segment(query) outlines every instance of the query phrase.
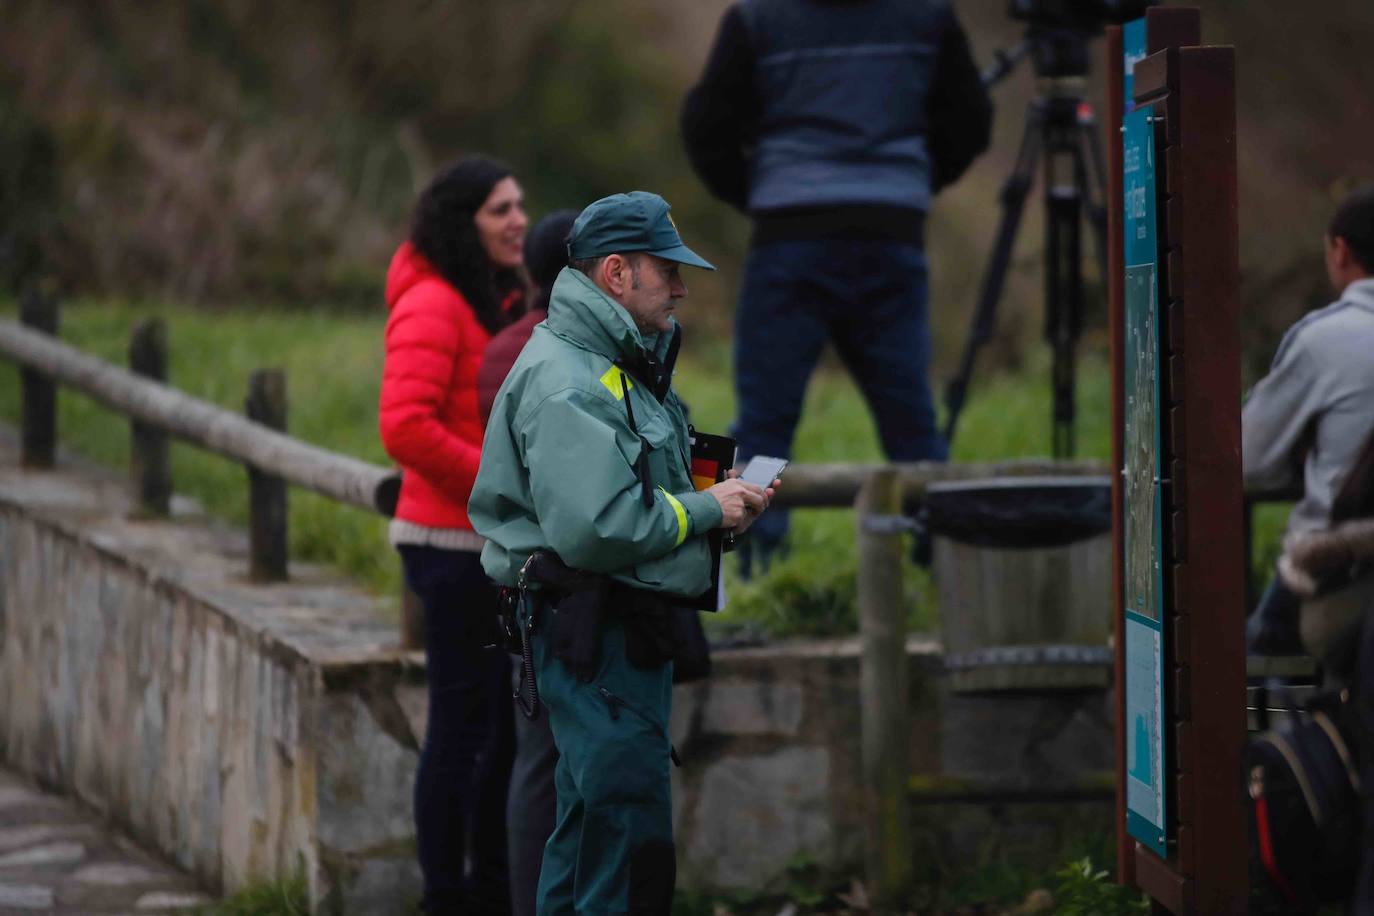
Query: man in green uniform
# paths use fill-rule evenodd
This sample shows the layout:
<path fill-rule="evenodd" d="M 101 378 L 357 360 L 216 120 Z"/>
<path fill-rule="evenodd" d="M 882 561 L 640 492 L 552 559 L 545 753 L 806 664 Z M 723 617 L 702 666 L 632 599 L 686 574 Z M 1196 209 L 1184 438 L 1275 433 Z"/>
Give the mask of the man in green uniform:
<path fill-rule="evenodd" d="M 706 533 L 723 527 L 741 534 L 766 507 L 773 492 L 731 478 L 697 493 L 690 474 L 689 432 L 682 405 L 670 385 L 681 332 L 671 312 L 688 291 L 679 274 L 679 264 L 715 269 L 683 244 L 662 197 L 640 191 L 606 197 L 588 206 L 574 223 L 569 240 L 570 264 L 554 283 L 547 320 L 536 327 L 495 400 L 468 512 L 476 530 L 489 540 L 481 557 L 486 572 L 501 585 L 516 586 L 532 555 L 549 550 L 589 586 L 575 592 L 535 583 L 521 606 L 522 624 L 533 615 L 532 658 L 539 690 L 561 755 L 556 775 L 558 820 L 545 852 L 538 893 L 539 916 L 669 913 L 675 874 L 669 782 L 672 650 L 663 653 L 665 609 L 700 595 L 710 586 L 711 558 Z"/>

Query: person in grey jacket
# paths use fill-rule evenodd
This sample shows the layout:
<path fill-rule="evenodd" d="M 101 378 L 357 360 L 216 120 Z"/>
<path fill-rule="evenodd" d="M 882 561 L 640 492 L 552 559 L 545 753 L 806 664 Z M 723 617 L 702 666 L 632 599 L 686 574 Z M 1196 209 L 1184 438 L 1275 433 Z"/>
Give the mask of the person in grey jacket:
<path fill-rule="evenodd" d="M 1292 534 L 1328 527 L 1333 499 L 1374 425 L 1374 184 L 1351 193 L 1339 206 L 1324 237 L 1327 274 L 1339 297 L 1335 302 L 1300 319 L 1283 337 L 1268 374 L 1251 390 L 1242 411 L 1243 469 L 1245 486 L 1250 489 L 1277 490 L 1302 484 L 1303 496 L 1290 515 L 1287 531 Z M 1247 624 L 1247 649 L 1253 654 L 1294 654 L 1302 651 L 1298 634 L 1298 598 L 1275 576 Z"/>

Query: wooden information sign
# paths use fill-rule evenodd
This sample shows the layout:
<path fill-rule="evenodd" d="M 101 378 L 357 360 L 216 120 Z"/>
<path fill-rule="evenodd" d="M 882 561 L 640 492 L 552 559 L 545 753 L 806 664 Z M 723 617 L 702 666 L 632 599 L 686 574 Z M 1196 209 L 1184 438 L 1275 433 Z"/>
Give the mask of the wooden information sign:
<path fill-rule="evenodd" d="M 1113 371 L 1114 571 L 1116 638 L 1119 873 L 1122 881 L 1143 888 L 1160 908 L 1177 913 L 1244 913 L 1248 896 L 1246 825 L 1240 785 L 1240 760 L 1246 735 L 1241 481 L 1234 63 L 1233 48 L 1200 46 L 1199 14 L 1191 8 L 1151 8 L 1144 20 L 1108 30 L 1110 177 L 1109 289 Z"/>

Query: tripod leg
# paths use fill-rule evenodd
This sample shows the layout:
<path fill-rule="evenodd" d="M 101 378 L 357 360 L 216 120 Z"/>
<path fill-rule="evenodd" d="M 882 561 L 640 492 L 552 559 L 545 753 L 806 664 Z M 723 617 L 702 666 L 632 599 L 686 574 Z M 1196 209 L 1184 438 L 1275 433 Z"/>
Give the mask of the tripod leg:
<path fill-rule="evenodd" d="M 1077 180 L 1080 194 L 1087 205 L 1089 219 L 1094 231 L 1094 241 L 1101 275 L 1105 283 L 1107 268 L 1107 225 L 1106 170 L 1102 140 L 1095 117 L 1089 116 L 1078 118 L 1080 141 L 1076 154 L 1080 163 Z"/>
<path fill-rule="evenodd" d="M 1058 459 L 1069 458 L 1074 454 L 1075 390 L 1075 349 L 1081 326 L 1083 291 L 1081 267 L 1081 242 L 1080 225 L 1082 200 L 1076 179 L 1073 183 L 1048 187 L 1046 206 L 1046 337 L 1052 351 L 1052 408 L 1053 456 Z M 1070 148 L 1060 152 L 1069 156 L 1076 173 L 1078 162 Z"/>
<path fill-rule="evenodd" d="M 1015 166 L 1000 194 L 1001 218 L 996 238 L 958 369 L 947 384 L 945 398 L 947 414 L 944 433 L 946 440 L 952 443 L 955 428 L 966 397 L 977 351 L 991 339 L 995 324 L 995 311 L 1005 280 L 1016 235 L 1041 153 L 1044 115 L 1042 103 L 1036 100 L 1029 107 Z"/>

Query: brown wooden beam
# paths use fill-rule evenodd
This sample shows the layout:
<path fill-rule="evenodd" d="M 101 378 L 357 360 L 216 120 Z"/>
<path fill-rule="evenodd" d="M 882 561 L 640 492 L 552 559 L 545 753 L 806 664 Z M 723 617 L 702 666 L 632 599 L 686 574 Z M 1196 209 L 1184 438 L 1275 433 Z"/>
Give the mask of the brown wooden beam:
<path fill-rule="evenodd" d="M 1195 758 L 1194 821 L 1191 826 L 1196 903 L 1199 912 L 1240 912 L 1248 902 L 1247 824 L 1237 781 L 1246 734 L 1243 583 L 1243 507 L 1240 460 L 1240 378 L 1234 49 L 1227 47 L 1180 48 L 1178 104 L 1182 246 L 1187 253 L 1182 279 L 1189 358 L 1185 362 L 1189 489 L 1187 511 L 1187 541 L 1205 549 L 1205 562 L 1190 563 L 1185 583 L 1194 645 L 1199 647 L 1199 663 L 1191 669 L 1190 692 Z"/>
<path fill-rule="evenodd" d="M 252 464 L 247 464 L 250 486 L 249 524 L 250 534 L 250 578 L 259 582 L 280 582 L 288 578 L 288 498 L 286 481 Z M 287 417 L 286 382 L 284 370 L 279 369 L 256 370 L 251 376 L 245 411 L 249 419 L 277 432 L 285 433 Z"/>
<path fill-rule="evenodd" d="M 43 373 L 30 366 L 22 366 L 21 371 L 21 461 L 24 466 L 32 468 L 51 468 L 55 465 L 57 437 L 57 395 L 55 382 Z M 36 283 L 25 290 L 20 303 L 20 322 L 33 333 L 55 336 L 58 332 L 58 306 L 56 297 L 43 291 Z"/>
<path fill-rule="evenodd" d="M 1108 214 L 1107 255 L 1108 334 L 1110 343 L 1111 407 L 1113 417 L 1123 417 L 1124 327 L 1124 237 L 1123 221 L 1124 199 L 1121 125 L 1124 112 L 1124 52 L 1121 26 L 1110 26 L 1106 33 L 1107 117 L 1104 123 L 1108 161 L 1107 210 Z M 1117 880 L 1129 886 L 1134 880 L 1134 842 L 1127 832 L 1126 767 L 1126 717 L 1125 676 L 1123 483 L 1120 471 L 1124 464 L 1123 424 L 1116 422 L 1112 425 L 1111 455 L 1112 545 L 1112 594 L 1114 669 L 1114 733 L 1117 786 L 1116 796 Z"/>
<path fill-rule="evenodd" d="M 1166 48 L 1148 56 L 1135 64 L 1133 86 L 1133 98 L 1137 105 L 1147 104 L 1163 97 L 1177 86 L 1177 58 L 1174 49 Z"/>
<path fill-rule="evenodd" d="M 1188 881 L 1167 863 L 1139 843 L 1134 843 L 1134 872 L 1136 886 L 1173 913 L 1180 914 L 1189 912 L 1191 889 Z M 1234 911 L 1217 911 L 1244 913 L 1244 908 Z"/>
<path fill-rule="evenodd" d="M 918 462 L 889 464 L 820 464 L 790 465 L 783 476 L 783 485 L 777 492 L 772 504 L 790 507 L 852 507 L 862 484 L 876 471 L 890 467 L 897 472 L 903 501 L 922 498 L 928 484 L 946 481 L 987 479 L 996 477 L 1077 476 L 1105 476 L 1109 471 L 1103 463 L 1095 461 L 1062 461 L 1031 459 L 973 463 Z"/>
<path fill-rule="evenodd" d="M 893 688 L 907 684 L 906 617 L 901 568 L 903 542 L 899 532 L 870 525 L 870 517 L 889 517 L 901 510 L 902 494 L 899 478 L 894 468 L 875 472 L 861 489 L 855 507 L 857 531 L 859 624 L 862 649 L 861 682 L 861 756 L 864 779 L 866 870 L 869 892 L 880 912 L 904 910 L 915 880 L 910 811 L 906 802 L 910 772 L 908 690 Z"/>
<path fill-rule="evenodd" d="M 383 511 L 383 496 L 394 493 L 395 471 L 302 442 L 249 421 L 238 414 L 115 366 L 13 321 L 0 319 L 0 354 L 43 377 L 74 388 L 123 415 L 148 423 L 215 453 L 268 470 L 292 483 L 344 503 L 373 511 Z"/>
<path fill-rule="evenodd" d="M 1195 7 L 1171 6 L 1149 7 L 1146 12 L 1147 56 L 1166 48 L 1201 45 L 1201 29 L 1200 10 Z"/>
<path fill-rule="evenodd" d="M 169 516 L 172 491 L 170 464 L 170 439 L 163 428 L 134 419 L 131 424 L 130 478 L 138 514 L 147 517 L 165 517 Z M 131 333 L 129 348 L 129 363 L 131 371 L 154 382 L 163 383 L 167 382 L 168 360 L 165 324 L 161 318 L 152 318 L 138 323 Z"/>

